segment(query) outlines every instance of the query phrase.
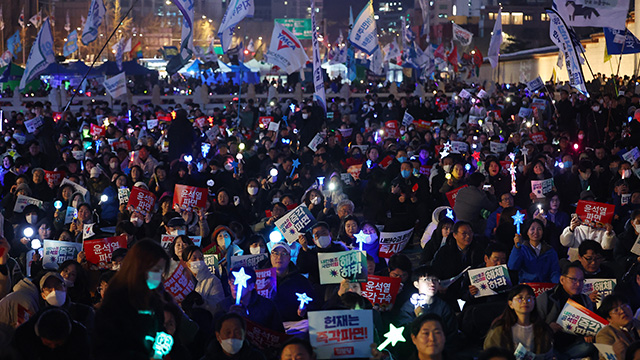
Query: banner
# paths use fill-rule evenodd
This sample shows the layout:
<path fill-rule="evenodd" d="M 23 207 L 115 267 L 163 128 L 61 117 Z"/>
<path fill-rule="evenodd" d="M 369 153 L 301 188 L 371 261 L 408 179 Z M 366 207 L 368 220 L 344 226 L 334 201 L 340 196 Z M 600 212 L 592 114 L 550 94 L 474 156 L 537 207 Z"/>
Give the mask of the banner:
<path fill-rule="evenodd" d="M 490 63 L 492 68 L 495 68 L 498 64 L 500 52 L 500 48 L 503 40 L 502 27 L 502 9 L 500 8 L 496 17 L 490 41 L 489 47 L 486 58 L 488 59 Z M 479 92 L 478 97 L 482 98 Z"/>
<path fill-rule="evenodd" d="M 316 8 L 314 0 L 311 0 L 311 9 L 312 35 L 313 69 L 314 91 L 314 99 L 317 103 L 326 113 L 326 97 L 324 85 L 324 79 L 321 64 L 321 60 L 318 41 L 316 24 L 315 11 L 312 11 Z"/>
<path fill-rule="evenodd" d="M 378 41 L 372 0 L 369 0 L 367 4 L 356 18 L 349 34 L 348 38 L 351 44 L 368 55 L 372 55 L 378 46 Z"/>
<path fill-rule="evenodd" d="M 219 28 L 218 34 L 223 52 L 227 52 L 231 46 L 234 29 L 236 25 L 246 17 L 253 17 L 255 11 L 254 0 L 233 0 L 230 1 Z"/>
<path fill-rule="evenodd" d="M 45 179 L 48 183 L 49 187 L 53 189 L 61 184 L 62 180 L 66 175 L 67 174 L 63 171 L 50 171 L 44 170 L 45 174 Z"/>
<path fill-rule="evenodd" d="M 268 128 L 269 124 L 275 119 L 271 116 L 262 116 L 258 118 L 260 128 Z"/>
<path fill-rule="evenodd" d="M 577 52 L 574 46 L 574 43 L 570 33 L 562 18 L 553 10 L 547 10 L 550 20 L 550 38 L 563 54 L 566 64 L 567 71 L 571 86 L 575 88 L 588 97 L 588 93 Z"/>
<path fill-rule="evenodd" d="M 609 324 L 608 321 L 571 299 L 568 299 L 556 321 L 562 328 L 566 332 L 577 335 L 584 336 L 594 336 L 605 326 Z"/>
<path fill-rule="evenodd" d="M 617 357 L 614 350 L 612 345 L 594 343 L 593 345 L 597 348 L 600 354 L 600 358 L 602 359 L 609 360 L 617 360 Z"/>
<path fill-rule="evenodd" d="M 127 248 L 127 235 L 120 235 L 120 236 L 91 240 L 84 240 L 83 247 L 87 261 L 92 264 L 97 265 L 101 270 L 110 269 L 109 264 L 110 264 L 113 251 L 119 248 Z"/>
<path fill-rule="evenodd" d="M 161 245 L 164 249 L 168 251 L 175 238 L 176 237 L 180 235 L 170 235 L 164 234 L 162 235 L 161 236 Z M 201 244 L 201 236 L 188 236 L 190 240 L 194 243 L 195 246 L 200 246 Z"/>
<path fill-rule="evenodd" d="M 277 274 L 275 268 L 269 268 L 267 269 L 255 270 L 256 274 L 256 290 L 259 295 L 269 299 L 274 299 L 277 289 Z"/>
<path fill-rule="evenodd" d="M 96 125 L 92 123 L 90 125 L 90 132 L 89 132 L 91 136 L 95 136 L 100 137 L 105 136 L 107 130 L 102 127 Z"/>
<path fill-rule="evenodd" d="M 401 278 L 388 277 L 372 275 L 369 275 L 366 283 L 361 284 L 362 292 L 362 296 L 370 300 L 373 305 L 378 307 L 379 311 L 389 311 L 395 302 L 395 300 L 400 288 Z"/>
<path fill-rule="evenodd" d="M 196 210 L 199 209 L 206 209 L 206 204 L 208 196 L 208 192 L 206 188 L 201 188 L 192 186 L 182 185 L 176 184 L 174 189 L 173 204 L 173 209 L 183 209 L 181 210 L 192 209 Z"/>
<path fill-rule="evenodd" d="M 565 0 L 553 0 L 553 7 L 566 22 L 567 26 L 576 27 L 607 27 L 624 31 L 629 7 L 629 0 L 607 1 L 585 0 L 587 1 Z"/>
<path fill-rule="evenodd" d="M 252 268 L 250 269 L 257 270 L 261 262 L 269 258 L 269 254 L 265 253 L 261 253 L 259 254 L 255 254 L 236 256 L 230 256 L 230 262 L 229 269 L 233 268 L 238 266 Z"/>
<path fill-rule="evenodd" d="M 611 224 L 614 215 L 615 205 L 581 200 L 577 204 L 576 212 L 582 222 L 591 223 L 590 225 L 600 228 L 605 226 L 603 224 Z"/>
<path fill-rule="evenodd" d="M 410 240 L 413 233 L 413 228 L 404 231 L 394 232 L 381 232 L 379 242 L 380 245 L 379 250 L 379 256 L 383 258 L 390 258 L 394 254 L 401 252 L 405 248 L 407 244 Z"/>
<path fill-rule="evenodd" d="M 463 188 L 467 187 L 467 185 L 464 185 L 460 187 L 450 191 L 446 193 L 446 196 L 448 201 L 451 208 L 454 208 L 457 196 L 459 191 Z"/>
<path fill-rule="evenodd" d="M 499 265 L 497 266 L 480 268 L 478 269 L 468 269 L 468 275 L 470 280 L 470 284 L 476 287 L 480 291 L 473 297 L 480 297 L 493 295 L 504 292 L 509 290 L 512 286 L 507 266 L 505 265 Z"/>
<path fill-rule="evenodd" d="M 640 52 L 640 40 L 637 39 L 631 31 L 627 29 L 621 30 L 611 29 L 613 28 L 603 27 L 606 44 L 606 50 L 609 55 L 631 54 Z"/>
<path fill-rule="evenodd" d="M 151 192 L 140 187 L 135 186 L 131 188 L 131 192 L 128 200 L 127 207 L 128 211 L 133 212 L 139 212 L 145 216 L 153 210 L 156 199 L 156 196 Z"/>
<path fill-rule="evenodd" d="M 539 132 L 535 133 L 529 134 L 532 141 L 536 144 L 540 145 L 541 144 L 546 144 L 548 140 L 546 134 L 543 132 Z"/>
<path fill-rule="evenodd" d="M 43 206 L 43 201 L 24 195 L 18 195 L 15 203 L 13 211 L 17 213 L 21 213 L 23 212 L 25 207 L 29 205 L 34 205 L 41 209 Z"/>
<path fill-rule="evenodd" d="M 527 89 L 532 92 L 538 91 L 544 89 L 544 83 L 540 76 L 539 75 L 536 79 L 532 80 L 527 83 Z"/>
<path fill-rule="evenodd" d="M 245 317 L 246 327 L 246 336 L 250 343 L 260 349 L 270 349 L 279 348 L 288 340 L 293 337 L 292 336 L 272 330 L 252 321 Z"/>
<path fill-rule="evenodd" d="M 25 121 L 24 124 L 29 134 L 30 133 L 34 133 L 39 127 L 43 126 L 43 117 L 41 116 L 37 116 L 33 118 L 33 119 Z"/>
<path fill-rule="evenodd" d="M 531 180 L 531 187 L 532 193 L 534 193 L 538 199 L 545 198 L 545 195 L 553 191 L 554 183 L 553 178 L 542 180 Z"/>
<path fill-rule="evenodd" d="M 334 310 L 330 311 L 312 311 L 308 313 L 309 325 L 309 338 L 312 346 L 315 350 L 318 359 L 366 358 L 371 357 L 371 350 L 370 346 L 374 340 L 373 336 L 374 334 L 372 310 Z"/>
<path fill-rule="evenodd" d="M 119 74 L 111 77 L 103 82 L 104 87 L 112 98 L 117 99 L 127 93 L 126 81 L 126 77 L 124 72 Z"/>
<path fill-rule="evenodd" d="M 473 33 L 469 31 L 454 23 L 452 23 L 452 31 L 453 39 L 461 43 L 461 45 L 466 46 L 470 45 L 471 42 L 473 38 Z"/>
<path fill-rule="evenodd" d="M 67 57 L 73 53 L 78 50 L 77 42 L 78 38 L 77 30 L 72 30 L 67 37 L 67 41 L 64 45 L 63 50 L 63 54 L 66 58 Z"/>
<path fill-rule="evenodd" d="M 82 193 L 86 200 L 88 198 L 87 196 L 89 193 L 87 189 L 76 183 L 72 181 L 67 178 L 64 178 L 61 183 L 60 186 L 70 185 L 74 188 L 74 192 L 78 192 Z"/>
<path fill-rule="evenodd" d="M 321 285 L 330 284 L 339 284 L 344 278 L 353 282 L 363 282 L 367 280 L 367 271 L 366 254 L 357 250 L 327 253 L 318 253 L 318 261 L 320 280 Z"/>
<path fill-rule="evenodd" d="M 608 295 L 612 294 L 618 280 L 611 278 L 612 279 L 595 278 L 585 279 L 583 287 L 582 293 L 588 295 L 595 291 L 599 295 L 599 299 L 596 304 L 599 307 L 601 304 L 603 298 Z"/>
<path fill-rule="evenodd" d="M 92 42 L 97 38 L 100 25 L 101 25 L 106 13 L 106 9 L 103 0 L 92 0 L 81 38 L 82 44 L 87 45 Z"/>
<path fill-rule="evenodd" d="M 505 153 L 507 150 L 507 144 L 504 143 L 500 143 L 492 141 L 490 143 L 490 149 L 491 153 L 500 154 Z"/>
<path fill-rule="evenodd" d="M 50 269 L 57 270 L 60 264 L 68 260 L 76 260 L 77 255 L 82 249 L 83 245 L 79 243 L 63 241 L 47 240 L 43 240 L 43 249 L 42 265 L 44 269 Z"/>
<path fill-rule="evenodd" d="M 267 62 L 277 66 L 285 72 L 290 74 L 298 70 L 304 66 L 309 59 L 300 41 L 288 30 L 280 24 L 276 23 L 274 27 L 269 48 L 265 55 Z"/>
<path fill-rule="evenodd" d="M 195 290 L 195 282 L 192 274 L 184 261 L 180 261 L 180 262 L 172 274 L 167 278 L 163 280 L 163 286 L 166 292 L 172 295 L 176 302 L 180 304 L 186 297 L 190 293 Z"/>
<path fill-rule="evenodd" d="M 275 225 L 288 243 L 291 244 L 298 240 L 299 235 L 306 233 L 316 222 L 316 220 L 307 207 L 303 203 L 287 213 L 275 222 Z"/>
<path fill-rule="evenodd" d="M 459 141 L 451 141 L 451 153 L 455 153 L 459 154 L 468 152 L 469 148 L 469 144 L 465 142 Z"/>
<path fill-rule="evenodd" d="M 398 138 L 400 134 L 399 133 L 399 128 L 398 121 L 396 120 L 392 120 L 385 122 L 384 127 L 385 127 L 385 131 L 384 132 L 386 136 L 386 138 Z"/>

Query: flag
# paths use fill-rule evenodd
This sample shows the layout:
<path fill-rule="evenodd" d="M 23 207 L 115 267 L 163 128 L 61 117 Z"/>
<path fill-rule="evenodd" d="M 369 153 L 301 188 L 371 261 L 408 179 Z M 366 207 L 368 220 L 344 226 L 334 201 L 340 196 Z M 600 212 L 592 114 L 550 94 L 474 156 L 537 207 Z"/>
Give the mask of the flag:
<path fill-rule="evenodd" d="M 41 10 L 37 13 L 37 14 L 32 17 L 31 17 L 29 21 L 37 28 L 40 27 L 42 21 Z"/>
<path fill-rule="evenodd" d="M 398 45 L 396 40 L 394 40 L 388 44 L 384 47 L 384 51 L 385 53 L 383 61 L 386 62 L 390 60 L 391 59 L 395 59 L 401 55 Z"/>
<path fill-rule="evenodd" d="M 69 14 L 69 12 L 67 9 L 66 16 L 66 20 L 64 28 L 68 33 L 71 29 L 70 20 Z"/>
<path fill-rule="evenodd" d="M 81 38 L 81 42 L 85 45 L 87 45 L 92 42 L 97 38 L 100 25 L 101 25 L 106 13 L 106 9 L 103 0 L 92 0 L 86 21 L 85 22 Z"/>
<path fill-rule="evenodd" d="M 492 67 L 495 68 L 498 64 L 500 52 L 500 47 L 502 43 L 502 24 L 501 9 L 499 9 L 493 29 L 489 47 L 487 57 Z"/>
<path fill-rule="evenodd" d="M 0 4 L 0 31 L 4 30 L 5 25 L 4 23 L 2 10 L 2 6 Z"/>
<path fill-rule="evenodd" d="M 375 74 L 378 75 L 383 75 L 383 56 L 382 51 L 379 47 L 369 58 L 369 70 Z"/>
<path fill-rule="evenodd" d="M 563 68 L 564 61 L 563 60 L 563 55 L 562 51 L 559 51 L 558 54 L 557 61 L 556 65 L 561 69 Z M 605 47 L 606 49 L 606 46 Z"/>
<path fill-rule="evenodd" d="M 232 0 L 228 6 L 219 29 L 218 35 L 219 36 L 222 47 L 224 53 L 229 49 L 231 45 L 233 32 L 235 27 L 240 21 L 246 17 L 253 17 L 255 9 L 254 4 L 254 0 Z"/>
<path fill-rule="evenodd" d="M 11 52 L 11 53 L 15 58 L 17 55 L 22 49 L 21 39 L 19 30 L 17 30 L 7 41 L 7 51 Z"/>
<path fill-rule="evenodd" d="M 194 30 L 194 4 L 193 0 L 173 0 L 173 2 L 179 9 L 183 16 L 181 36 L 181 42 L 179 55 L 172 58 L 166 65 L 166 71 L 170 74 L 174 74 L 190 60 L 194 52 L 193 38 Z"/>
<path fill-rule="evenodd" d="M 117 65 L 119 70 L 122 71 L 123 67 L 123 57 L 125 45 L 125 41 L 122 37 L 116 44 L 112 46 L 113 51 L 115 52 L 116 62 Z"/>
<path fill-rule="evenodd" d="M 447 59 L 445 53 L 445 49 L 443 43 L 441 43 L 434 52 L 434 58 L 441 58 L 441 59 L 446 61 Z"/>
<path fill-rule="evenodd" d="M 566 27 L 607 27 L 624 31 L 627 14 L 629 10 L 629 0 L 607 1 L 588 1 L 566 0 L 553 0 L 553 7 L 566 23 Z"/>
<path fill-rule="evenodd" d="M 452 23 L 452 28 L 453 36 L 454 40 L 455 40 L 461 43 L 461 45 L 466 46 L 470 45 L 471 42 L 473 38 L 473 33 L 469 31 L 454 23 Z"/>
<path fill-rule="evenodd" d="M 347 77 L 350 81 L 354 81 L 357 75 L 356 72 L 355 52 L 354 52 L 353 48 L 349 47 L 347 50 L 347 59 L 346 63 L 347 69 Z"/>
<path fill-rule="evenodd" d="M 555 85 L 557 81 L 557 74 L 554 66 L 552 73 L 551 82 Z M 605 50 L 606 52 L 606 47 Z"/>
<path fill-rule="evenodd" d="M 430 26 L 429 5 L 429 0 L 419 0 L 419 4 L 420 4 L 423 22 L 422 32 L 426 35 L 426 39 L 427 43 L 429 43 L 430 37 Z"/>
<path fill-rule="evenodd" d="M 376 27 L 376 23 L 375 21 L 372 0 L 370 0 L 365 6 L 356 19 L 350 32 L 348 38 L 352 45 L 369 55 L 373 53 L 378 45 Z"/>
<path fill-rule="evenodd" d="M 31 49 L 19 87 L 20 90 L 24 89 L 27 83 L 28 83 L 41 73 L 48 65 L 55 62 L 54 46 L 50 23 L 48 17 L 44 22 L 38 33 L 37 37 Z"/>
<path fill-rule="evenodd" d="M 317 103 L 326 113 L 326 97 L 324 85 L 324 79 L 321 66 L 321 62 L 317 32 L 315 13 L 315 11 L 311 11 L 311 15 L 313 58 L 313 69 L 314 91 L 314 99 Z M 315 9 L 315 1 L 311 0 L 311 9 Z"/>
<path fill-rule="evenodd" d="M 565 23 L 557 12 L 553 10 L 547 9 L 550 19 L 550 38 L 563 54 L 566 61 L 568 76 L 571 86 L 575 88 L 588 97 L 589 96 L 577 53 L 570 33 Z"/>
<path fill-rule="evenodd" d="M 110 78 L 104 81 L 105 88 L 112 98 L 117 99 L 123 95 L 127 93 L 126 81 L 126 77 L 124 72 L 121 73 Z"/>
<path fill-rule="evenodd" d="M 484 61 L 483 55 L 478 47 L 474 47 L 473 62 L 477 67 L 481 67 Z"/>
<path fill-rule="evenodd" d="M 458 72 L 458 65 L 459 67 L 458 59 L 457 46 L 454 46 L 452 50 L 450 52 L 447 58 L 448 62 L 453 66 L 454 72 Z"/>
<path fill-rule="evenodd" d="M 403 16 L 401 20 L 402 26 L 403 45 L 406 44 L 411 44 L 415 39 L 415 35 L 408 25 L 406 24 L 406 20 L 404 16 Z"/>
<path fill-rule="evenodd" d="M 132 44 L 132 40 L 130 37 L 125 44 L 124 47 L 124 52 L 131 52 Z"/>
<path fill-rule="evenodd" d="M 527 83 L 527 89 L 532 92 L 538 91 L 543 89 L 544 87 L 544 83 L 539 75 L 537 78 L 528 82 Z"/>
<path fill-rule="evenodd" d="M 277 66 L 284 71 L 289 74 L 293 73 L 303 67 L 309 59 L 300 42 L 295 35 L 294 35 L 280 23 L 274 23 L 274 27 L 269 48 L 265 55 L 267 62 Z"/>
<path fill-rule="evenodd" d="M 0 66 L 6 66 L 10 64 L 13 56 L 11 52 L 7 50 L 0 56 Z M 8 67 L 5 71 L 9 70 L 9 68 Z"/>
<path fill-rule="evenodd" d="M 64 45 L 63 51 L 63 55 L 66 57 L 70 55 L 74 52 L 78 50 L 77 42 L 78 38 L 77 30 L 73 30 L 68 36 L 67 41 Z"/>
<path fill-rule="evenodd" d="M 604 28 L 604 32 L 606 43 L 606 50 L 609 55 L 640 53 L 640 40 L 637 39 L 631 31 L 627 29 L 623 30 L 618 30 L 610 28 Z"/>
<path fill-rule="evenodd" d="M 25 27 L 25 20 L 24 9 L 24 5 L 23 7 L 18 21 L 20 26 L 23 28 Z"/>
<path fill-rule="evenodd" d="M 604 52 L 604 57 L 603 61 L 606 62 L 610 61 L 612 57 L 613 56 L 609 54 L 606 46 L 605 45 Z"/>
<path fill-rule="evenodd" d="M 129 54 L 129 55 L 131 59 L 136 58 L 141 58 L 142 56 L 142 48 L 141 43 L 139 40 L 132 48 Z"/>

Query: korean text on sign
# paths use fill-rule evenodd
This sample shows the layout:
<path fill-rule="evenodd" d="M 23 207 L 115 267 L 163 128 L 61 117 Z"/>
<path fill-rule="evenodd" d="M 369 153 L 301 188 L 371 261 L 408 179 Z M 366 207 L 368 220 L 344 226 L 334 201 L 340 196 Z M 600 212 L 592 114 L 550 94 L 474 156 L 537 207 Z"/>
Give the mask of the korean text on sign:
<path fill-rule="evenodd" d="M 371 310 L 339 310 L 335 311 L 315 311 L 309 312 L 309 333 L 311 344 L 316 350 L 318 359 L 341 358 L 359 358 L 368 357 L 370 353 L 369 345 L 373 342 L 373 323 Z"/>

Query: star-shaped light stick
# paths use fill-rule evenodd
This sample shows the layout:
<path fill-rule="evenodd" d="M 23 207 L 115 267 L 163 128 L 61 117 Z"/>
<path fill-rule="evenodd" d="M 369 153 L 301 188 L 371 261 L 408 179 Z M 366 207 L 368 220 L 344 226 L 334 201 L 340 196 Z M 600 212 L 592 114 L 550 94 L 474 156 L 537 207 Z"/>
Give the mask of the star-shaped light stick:
<path fill-rule="evenodd" d="M 381 351 L 387 346 L 391 344 L 391 346 L 395 346 L 397 342 L 406 342 L 406 340 L 401 333 L 404 331 L 404 327 L 397 328 L 392 324 L 390 324 L 390 331 L 384 335 L 386 338 L 386 340 L 378 346 L 377 351 Z"/>
<path fill-rule="evenodd" d="M 295 293 L 297 297 L 297 299 L 300 303 L 299 309 L 302 310 L 306 304 L 307 304 L 314 300 L 305 293 Z"/>
<path fill-rule="evenodd" d="M 368 235 L 363 233 L 362 229 L 359 233 L 355 234 L 356 239 L 356 243 L 360 244 L 359 245 L 359 251 L 363 251 L 363 243 L 365 243 L 367 239 Z"/>
<path fill-rule="evenodd" d="M 454 220 L 454 216 L 453 211 L 452 209 L 446 209 L 446 217 L 452 220 Z"/>
<path fill-rule="evenodd" d="M 243 266 L 239 271 L 236 271 L 232 272 L 233 275 L 235 279 L 233 284 L 237 286 L 236 291 L 236 305 L 240 305 L 240 304 L 242 289 L 247 287 L 247 282 L 251 277 L 252 276 L 246 274 L 244 268 Z"/>
<path fill-rule="evenodd" d="M 293 161 L 291 174 L 288 176 L 291 178 L 300 164 L 300 163 L 299 159 L 294 159 Z"/>
<path fill-rule="evenodd" d="M 474 151 L 472 155 L 473 158 L 475 159 L 476 163 L 480 161 L 480 156 L 481 156 L 480 152 L 476 151 Z"/>
<path fill-rule="evenodd" d="M 444 144 L 442 149 L 440 152 L 441 157 L 443 158 L 447 156 L 448 156 L 452 149 L 451 144 L 451 143 L 448 142 Z"/>
<path fill-rule="evenodd" d="M 516 213 L 517 214 L 512 216 L 512 217 L 514 221 L 514 225 L 516 225 L 516 231 L 519 236 L 521 233 L 521 224 L 523 224 L 525 215 L 524 213 L 520 213 L 519 209 Z"/>

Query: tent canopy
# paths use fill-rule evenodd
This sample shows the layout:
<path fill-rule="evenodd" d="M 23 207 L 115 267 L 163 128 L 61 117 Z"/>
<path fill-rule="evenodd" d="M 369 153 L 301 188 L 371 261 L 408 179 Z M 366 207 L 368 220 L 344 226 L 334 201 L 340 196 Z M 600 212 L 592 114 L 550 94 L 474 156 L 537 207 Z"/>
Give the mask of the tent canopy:
<path fill-rule="evenodd" d="M 117 66 L 116 62 L 112 61 L 107 61 L 97 68 L 97 72 L 107 75 L 116 75 L 124 71 L 126 75 L 130 76 L 141 75 L 149 75 L 157 72 L 156 71 L 150 70 L 143 66 L 138 64 L 135 60 L 123 62 L 122 71 Z"/>
<path fill-rule="evenodd" d="M 0 88 L 3 90 L 7 88 L 7 87 L 13 90 L 15 90 L 19 85 L 25 69 L 11 62 L 6 66 L 0 68 Z M 39 77 L 26 84 L 25 88 L 22 92 L 28 92 L 37 90 L 41 86 L 40 82 Z"/>
<path fill-rule="evenodd" d="M 84 62 L 80 61 L 76 61 L 76 62 L 64 64 L 54 63 L 51 64 L 44 70 L 43 75 L 58 76 L 64 76 L 68 77 L 73 76 L 84 76 L 90 68 Z M 100 75 L 96 68 L 91 70 L 90 75 Z"/>

